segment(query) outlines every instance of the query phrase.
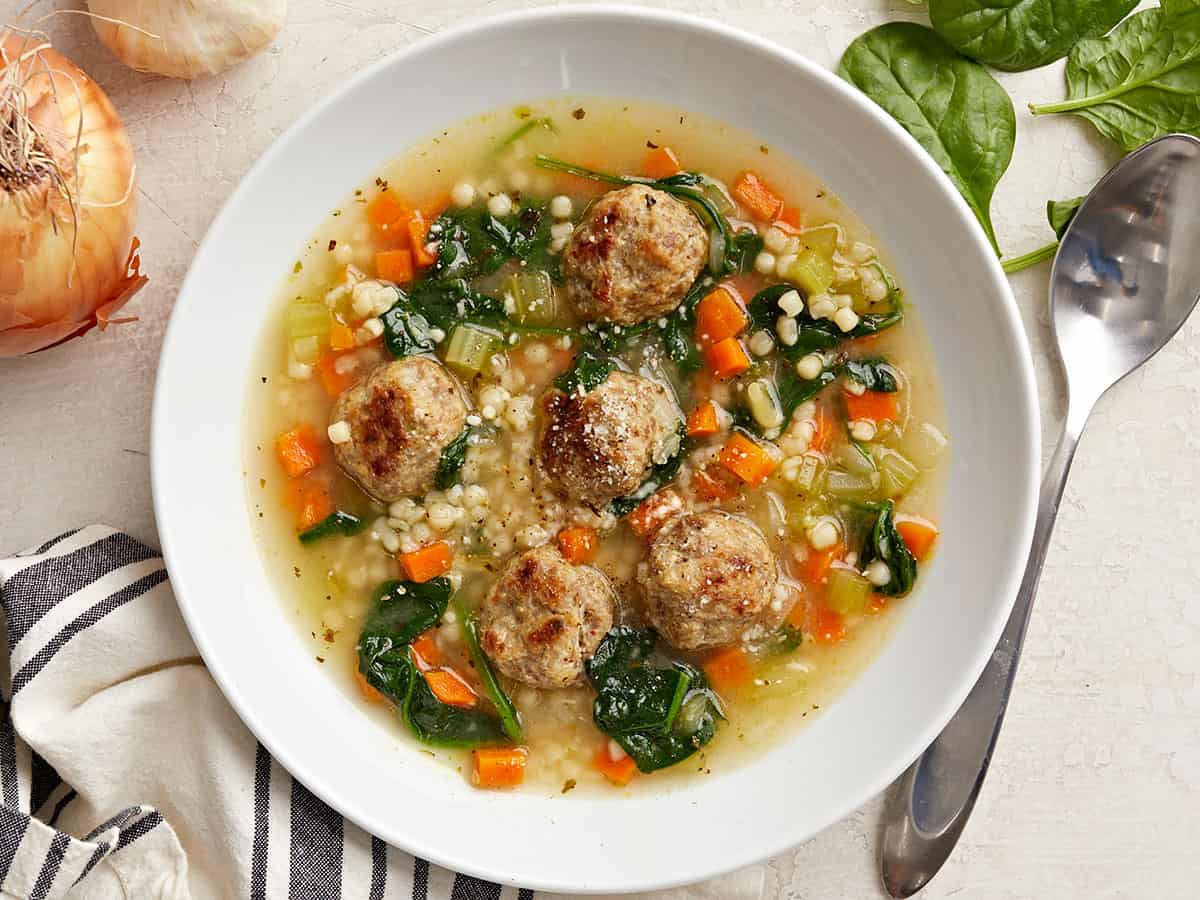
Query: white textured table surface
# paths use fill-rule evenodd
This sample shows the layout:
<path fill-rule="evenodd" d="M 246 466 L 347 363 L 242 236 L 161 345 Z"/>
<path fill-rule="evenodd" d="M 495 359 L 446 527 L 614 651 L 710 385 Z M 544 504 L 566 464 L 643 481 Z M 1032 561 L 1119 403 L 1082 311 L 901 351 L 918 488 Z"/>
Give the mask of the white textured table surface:
<path fill-rule="evenodd" d="M 1171 346 L 1102 402 L 1082 444 L 1057 527 L 1010 712 L 989 780 L 956 854 L 924 896 L 972 898 L 1194 898 L 1200 893 L 1200 512 L 1194 495 L 1200 483 L 1200 318 L 1195 317 Z M 149 409 L 162 331 L 192 254 L 222 202 L 257 156 L 310 104 L 366 64 L 427 34 L 472 17 L 536 3 L 402 0 L 292 0 L 288 26 L 268 52 L 223 77 L 186 83 L 132 73 L 111 58 L 80 17 L 60 16 L 47 24 L 58 45 L 106 89 L 124 117 L 138 155 L 144 268 L 152 281 L 130 308 L 141 320 L 26 359 L 0 361 L 0 552 L 11 551 L 82 523 L 104 521 L 156 544 L 148 471 Z M 1077 120 L 1033 120 L 1023 103 L 1062 96 L 1061 65 L 1002 79 L 1016 99 L 1019 136 L 1014 161 L 998 192 L 994 219 L 1001 242 L 1014 255 L 1045 243 L 1044 201 L 1085 192 L 1117 155 Z M 883 20 L 923 15 L 901 0 L 698 1 L 672 4 L 770 37 L 831 66 L 854 35 Z M 879 897 L 876 855 L 881 803 L 877 800 L 765 869 L 765 896 L 811 900 Z M 1036 362 L 1047 443 L 1056 436 L 1063 388 L 1049 351 L 1044 266 L 1013 279 Z M 25 0 L 0 0 L 0 22 L 10 20 Z"/>

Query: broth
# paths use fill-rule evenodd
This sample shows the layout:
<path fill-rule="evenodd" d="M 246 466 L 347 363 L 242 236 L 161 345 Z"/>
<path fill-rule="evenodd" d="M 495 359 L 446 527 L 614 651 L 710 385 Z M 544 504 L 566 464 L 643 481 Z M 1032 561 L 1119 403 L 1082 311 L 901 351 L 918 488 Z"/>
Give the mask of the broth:
<path fill-rule="evenodd" d="M 341 684 L 345 698 L 386 723 L 400 741 L 412 740 L 390 704 L 367 703 L 355 685 L 356 644 L 377 585 L 406 577 L 398 556 L 440 539 L 451 545 L 457 598 L 433 639 L 445 663 L 469 675 L 473 667 L 463 646 L 462 613 L 479 602 L 510 554 L 551 541 L 568 525 L 595 529 L 601 538 L 594 564 L 608 576 L 620 599 L 618 620 L 642 622 L 635 572 L 647 544 L 622 517 L 561 499 L 542 484 L 536 471 L 538 398 L 570 364 L 577 347 L 563 336 L 539 334 L 494 346 L 482 373 L 461 378 L 473 415 L 492 435 L 469 450 L 459 486 L 388 504 L 373 500 L 335 467 L 324 439 L 336 391 L 391 357 L 363 323 L 350 329 L 354 346 L 331 356 L 324 342 L 317 365 L 300 361 L 288 313 L 300 300 L 315 303 L 331 295 L 334 310 L 352 307 L 354 271 L 369 275 L 395 238 L 368 221 L 371 204 L 384 191 L 433 218 L 457 184 L 473 184 L 481 197 L 501 192 L 535 198 L 571 197 L 574 223 L 606 186 L 544 170 L 530 162 L 535 151 L 610 172 L 638 172 L 654 148 L 670 147 L 690 170 L 703 171 L 727 186 L 751 169 L 790 205 L 803 209 L 802 235 L 833 222 L 839 227 L 838 256 L 866 257 L 886 278 L 892 267 L 860 220 L 798 163 L 740 130 L 700 116 L 650 104 L 591 98 L 562 98 L 493 112 L 458 124 L 388 162 L 324 221 L 299 256 L 276 301 L 248 387 L 246 481 L 253 522 L 266 566 L 311 646 L 314 658 Z M 726 770 L 809 720 L 863 670 L 886 640 L 903 599 L 873 596 L 867 608 L 838 615 L 835 629 L 820 598 L 829 587 L 805 582 L 806 560 L 817 558 L 815 530 L 826 513 L 838 518 L 858 500 L 836 499 L 837 513 L 823 490 L 797 490 L 797 465 L 782 461 L 763 487 L 747 488 L 716 504 L 756 522 L 780 563 L 779 602 L 808 604 L 805 615 L 788 614 L 805 634 L 798 648 L 781 653 L 760 636 L 748 646 L 753 678 L 719 692 L 726 719 L 699 753 L 650 777 L 634 778 L 627 790 L 656 790 L 681 778 Z M 852 454 L 866 447 L 869 482 L 889 477 L 888 456 L 921 457 L 895 499 L 896 513 L 936 521 L 946 462 L 940 394 L 932 357 L 910 299 L 902 323 L 867 338 L 871 358 L 885 357 L 899 384 L 900 412 L 865 441 L 840 433 L 829 439 L 819 477 L 856 465 Z M 593 761 L 610 743 L 593 722 L 591 686 L 541 689 L 500 678 L 520 712 L 529 753 L 525 789 L 547 792 L 612 787 Z M 667 385 L 681 418 L 709 397 L 728 411 L 747 405 L 745 380 L 682 377 L 663 361 L 653 332 L 623 351 L 631 369 Z M 366 530 L 303 544 L 297 540 L 297 517 L 312 513 L 302 492 L 313 479 L 332 506 L 363 518 Z M 286 477 L 276 457 L 276 437 L 307 424 L 322 440 L 322 465 L 299 479 Z M 727 426 L 718 436 L 691 441 L 676 488 L 697 506 L 698 474 L 711 468 L 730 432 Z M 831 416 L 843 400 L 843 374 L 796 415 Z M 765 282 L 752 271 L 731 280 L 747 302 Z M 468 751 L 433 747 L 434 757 L 468 771 Z M 790 431 L 763 426 L 758 442 L 786 445 Z M 503 269 L 480 289 L 503 294 L 507 272 Z M 676 653 L 702 668 L 710 653 Z M 555 324 L 579 327 L 571 313 L 562 312 Z M 742 335 L 743 344 L 753 350 L 756 336 Z"/>

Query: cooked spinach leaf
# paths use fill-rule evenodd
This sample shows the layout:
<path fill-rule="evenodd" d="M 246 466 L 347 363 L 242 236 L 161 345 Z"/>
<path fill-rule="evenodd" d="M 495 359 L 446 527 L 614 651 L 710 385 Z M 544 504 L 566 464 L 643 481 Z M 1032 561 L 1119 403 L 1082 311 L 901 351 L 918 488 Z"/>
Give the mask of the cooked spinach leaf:
<path fill-rule="evenodd" d="M 448 578 L 441 577 L 422 583 L 392 581 L 384 583 L 375 594 L 358 642 L 358 667 L 367 682 L 397 706 L 401 717 L 419 739 L 432 745 L 466 747 L 506 742 L 505 733 L 500 719 L 480 710 L 459 708 L 442 703 L 432 692 L 413 658 L 411 642 L 424 631 L 438 624 L 447 607 L 452 589 Z"/>
<path fill-rule="evenodd" d="M 1066 56 L 1080 40 L 1102 36 L 1108 32 L 1138 5 L 1138 0 L 929 0 L 929 14 L 934 29 L 962 54 L 998 69 L 1009 71 L 1022 71 L 1039 67 Z"/>
<path fill-rule="evenodd" d="M 882 357 L 863 359 L 848 359 L 839 365 L 839 374 L 845 374 L 862 384 L 870 391 L 888 393 L 899 391 L 899 376 L 895 369 Z"/>
<path fill-rule="evenodd" d="M 776 378 L 776 387 L 783 416 L 783 428 L 787 427 L 797 407 L 818 394 L 836 379 L 836 373 L 827 367 L 816 379 L 804 379 L 800 377 L 791 363 L 785 360 L 781 363 Z"/>
<path fill-rule="evenodd" d="M 890 308 L 880 312 L 862 315 L 858 325 L 849 332 L 843 332 L 830 320 L 812 318 L 807 307 L 796 317 L 798 336 L 796 343 L 790 346 L 777 342 L 776 350 L 782 358 L 793 362 L 812 352 L 832 349 L 844 341 L 875 334 L 898 324 L 903 320 L 903 306 L 898 288 L 890 291 Z M 774 334 L 776 321 L 782 313 L 778 306 L 779 298 L 796 288 L 786 284 L 775 284 L 760 290 L 746 307 L 751 323 L 750 330 L 766 329 Z"/>
<path fill-rule="evenodd" d="M 984 67 L 960 55 L 931 29 L 911 23 L 895 22 L 874 28 L 853 41 L 843 56 L 838 71 L 843 78 L 855 85 L 899 122 L 918 141 L 954 183 L 975 214 L 994 249 L 1000 253 L 989 213 L 994 189 L 1010 163 L 1017 129 L 1011 99 Z"/>
<path fill-rule="evenodd" d="M 467 453 L 470 445 L 471 428 L 467 427 L 449 444 L 445 447 L 440 455 L 435 475 L 435 488 L 439 490 L 446 490 L 459 481 L 459 477 L 466 460 Z"/>
<path fill-rule="evenodd" d="M 384 345 L 394 358 L 433 352 L 438 343 L 433 336 L 435 327 L 447 335 L 458 322 L 468 322 L 495 327 L 504 327 L 508 325 L 502 300 L 472 290 L 465 279 L 426 277 L 414 284 L 408 293 L 398 292 L 397 302 L 382 316 Z"/>
<path fill-rule="evenodd" d="M 308 544 L 326 537 L 338 534 L 345 536 L 350 536 L 361 532 L 366 526 L 366 522 L 358 517 L 340 510 L 336 510 L 320 522 L 301 532 L 297 537 L 302 544 Z"/>
<path fill-rule="evenodd" d="M 745 274 L 754 270 L 756 258 L 764 247 L 763 239 L 753 230 L 735 232 L 728 250 L 728 254 L 733 274 Z"/>
<path fill-rule="evenodd" d="M 686 434 L 686 423 L 679 422 L 676 430 L 677 444 L 670 456 L 661 463 L 655 464 L 639 488 L 631 494 L 613 500 L 610 505 L 610 509 L 616 516 L 621 517 L 629 513 L 644 500 L 664 487 L 676 478 L 689 449 Z"/>
<path fill-rule="evenodd" d="M 881 594 L 896 596 L 907 594 L 912 588 L 917 574 L 917 561 L 908 549 L 894 522 L 894 501 L 888 500 L 878 504 L 865 504 L 864 509 L 878 512 L 860 558 L 862 567 L 877 559 L 882 560 L 889 568 L 891 577 L 887 585 L 875 588 Z"/>
<path fill-rule="evenodd" d="M 596 653 L 587 665 L 587 675 L 597 695 L 593 708 L 593 717 L 598 727 L 616 741 L 633 759 L 640 771 L 650 772 L 673 765 L 692 755 L 715 736 L 718 719 L 723 717 L 719 701 L 698 669 L 678 661 L 651 663 L 657 639 L 652 631 L 616 626 L 606 635 Z"/>
<path fill-rule="evenodd" d="M 552 217 L 548 215 L 544 204 L 537 202 L 524 202 L 509 216 L 495 217 L 481 204 L 445 212 L 431 225 L 431 235 L 439 241 L 438 257 L 426 277 L 434 281 L 458 278 L 470 278 L 492 274 L 508 261 L 522 261 L 533 268 L 550 272 L 553 277 L 557 276 L 558 256 L 550 252 Z"/>
<path fill-rule="evenodd" d="M 480 645 L 475 617 L 464 608 L 459 607 L 458 612 L 469 653 L 486 691 L 499 716 L 504 732 L 513 743 L 520 744 L 524 739 L 519 714 L 515 706 L 503 689 L 488 658 Z"/>
<path fill-rule="evenodd" d="M 1068 99 L 1063 102 L 1029 106 L 1033 114 L 1071 113 L 1085 118 L 1103 135 L 1128 152 L 1153 139 L 1172 132 L 1200 133 L 1200 0 L 1163 0 L 1161 6 L 1133 14 L 1104 37 L 1079 41 L 1069 55 L 1066 70 Z"/>
<path fill-rule="evenodd" d="M 599 354 L 588 346 L 584 346 L 577 353 L 570 369 L 555 378 L 554 386 L 569 395 L 578 391 L 589 392 L 600 385 L 617 367 L 617 363 L 611 356 Z"/>
<path fill-rule="evenodd" d="M 673 361 L 681 374 L 687 375 L 699 371 L 702 365 L 701 355 L 694 338 L 696 305 L 716 286 L 716 280 L 707 273 L 703 273 L 696 281 L 677 309 L 667 316 L 667 325 L 661 332 L 661 338 L 666 355 Z"/>
<path fill-rule="evenodd" d="M 384 344 L 390 355 L 395 358 L 433 352 L 437 343 L 432 336 L 432 325 L 417 305 L 412 303 L 406 295 L 401 294 L 396 303 L 381 318 L 384 328 Z"/>
<path fill-rule="evenodd" d="M 492 153 L 498 154 L 510 147 L 525 136 L 538 129 L 544 130 L 552 134 L 557 134 L 557 129 L 552 119 L 548 117 L 538 117 L 529 119 L 497 143 Z"/>
<path fill-rule="evenodd" d="M 777 654 L 788 654 L 799 648 L 803 642 L 803 631 L 798 627 L 785 623 L 777 629 L 775 633 L 768 639 L 767 645 L 770 652 Z"/>

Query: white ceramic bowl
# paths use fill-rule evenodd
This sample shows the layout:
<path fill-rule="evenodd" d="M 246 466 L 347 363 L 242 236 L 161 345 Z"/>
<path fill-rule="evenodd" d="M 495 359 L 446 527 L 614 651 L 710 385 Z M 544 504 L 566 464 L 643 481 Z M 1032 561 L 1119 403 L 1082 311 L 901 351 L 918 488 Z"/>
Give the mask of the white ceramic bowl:
<path fill-rule="evenodd" d="M 691 882 L 776 854 L 837 820 L 885 787 L 929 743 L 961 702 L 993 648 L 1015 593 L 1031 535 L 1038 467 L 1038 422 L 1030 357 L 1008 284 L 973 217 L 950 183 L 905 132 L 856 91 L 793 52 L 712 22 L 648 10 L 578 6 L 507 15 L 439 34 L 374 65 L 302 117 L 250 171 L 213 224 L 178 297 L 165 342 L 153 408 L 153 481 L 158 528 L 174 589 L 198 647 L 217 681 L 244 721 L 285 767 L 328 803 L 384 840 L 459 871 L 534 888 L 584 892 L 618 892 Z M 808 165 L 860 215 L 892 254 L 911 302 L 919 306 L 942 376 L 953 455 L 939 549 L 884 652 L 830 709 L 790 739 L 740 767 L 660 794 L 540 796 L 476 791 L 458 775 L 407 747 L 346 699 L 304 645 L 273 592 L 251 533 L 242 476 L 243 406 L 252 355 L 271 300 L 305 240 L 355 184 L 400 150 L 461 118 L 500 106 L 560 94 L 639 97 L 700 111 L 749 130 Z M 404 115 L 380 117 L 377 112 L 403 98 Z"/>

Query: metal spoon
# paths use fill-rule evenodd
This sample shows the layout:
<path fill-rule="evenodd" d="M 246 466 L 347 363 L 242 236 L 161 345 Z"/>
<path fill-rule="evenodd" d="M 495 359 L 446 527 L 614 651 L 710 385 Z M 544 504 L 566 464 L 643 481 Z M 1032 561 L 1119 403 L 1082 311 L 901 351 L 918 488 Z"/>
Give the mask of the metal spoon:
<path fill-rule="evenodd" d="M 1146 145 L 1119 162 L 1090 193 L 1063 238 L 1052 269 L 1050 299 L 1054 336 L 1066 376 L 1069 397 L 1062 435 L 1044 476 L 1030 555 L 1016 602 L 999 643 L 976 685 L 950 723 L 901 779 L 900 788 L 885 816 L 881 865 L 884 886 L 893 898 L 909 897 L 927 884 L 950 855 L 974 807 L 1000 730 L 1060 500 L 1081 433 L 1094 405 L 1111 386 L 1152 357 L 1181 328 L 1200 296 L 1200 140 L 1186 135 L 1168 135 Z"/>

